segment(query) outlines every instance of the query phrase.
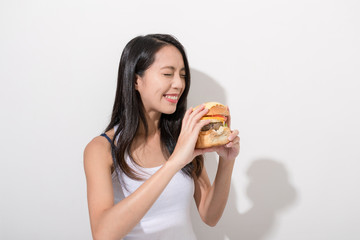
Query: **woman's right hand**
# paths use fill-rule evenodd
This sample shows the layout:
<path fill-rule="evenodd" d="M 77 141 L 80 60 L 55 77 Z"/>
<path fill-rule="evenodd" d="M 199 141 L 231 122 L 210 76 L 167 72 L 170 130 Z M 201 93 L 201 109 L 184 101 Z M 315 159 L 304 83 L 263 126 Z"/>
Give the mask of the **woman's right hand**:
<path fill-rule="evenodd" d="M 200 131 L 202 127 L 210 123 L 210 120 L 199 120 L 210 111 L 203 106 L 205 105 L 201 105 L 195 109 L 191 108 L 188 109 L 185 114 L 182 123 L 181 131 L 176 145 L 172 155 L 171 156 L 171 161 L 176 161 L 180 168 L 184 167 L 186 165 L 192 161 L 195 157 L 206 152 L 206 149 L 195 149 L 196 142 Z"/>

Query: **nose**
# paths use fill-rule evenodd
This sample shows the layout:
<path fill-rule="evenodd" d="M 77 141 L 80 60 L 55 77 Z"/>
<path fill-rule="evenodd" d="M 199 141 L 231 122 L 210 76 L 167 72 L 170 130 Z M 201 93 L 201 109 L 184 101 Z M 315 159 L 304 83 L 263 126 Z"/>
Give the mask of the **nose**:
<path fill-rule="evenodd" d="M 183 77 L 182 78 L 180 74 L 176 74 L 173 79 L 172 83 L 172 87 L 177 89 L 181 89 L 184 88 L 185 83 L 185 79 Z"/>

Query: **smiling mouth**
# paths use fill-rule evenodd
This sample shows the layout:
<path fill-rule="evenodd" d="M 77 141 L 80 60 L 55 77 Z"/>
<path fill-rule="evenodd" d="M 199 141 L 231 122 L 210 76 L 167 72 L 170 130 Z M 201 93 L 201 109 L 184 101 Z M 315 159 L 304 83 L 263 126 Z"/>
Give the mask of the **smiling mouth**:
<path fill-rule="evenodd" d="M 178 101 L 179 97 L 179 95 L 164 95 L 165 99 L 169 101 L 169 102 L 176 103 Z"/>
<path fill-rule="evenodd" d="M 173 96 L 165 95 L 165 99 L 166 98 L 174 100 L 178 100 L 179 97 L 177 96 Z"/>

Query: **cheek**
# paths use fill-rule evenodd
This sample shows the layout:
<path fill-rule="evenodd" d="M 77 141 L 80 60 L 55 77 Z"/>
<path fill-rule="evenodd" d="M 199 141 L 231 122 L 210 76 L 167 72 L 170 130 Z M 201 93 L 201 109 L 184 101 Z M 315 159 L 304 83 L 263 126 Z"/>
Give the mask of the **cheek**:
<path fill-rule="evenodd" d="M 183 93 L 186 87 L 186 83 L 184 79 L 182 82 L 182 91 Z"/>

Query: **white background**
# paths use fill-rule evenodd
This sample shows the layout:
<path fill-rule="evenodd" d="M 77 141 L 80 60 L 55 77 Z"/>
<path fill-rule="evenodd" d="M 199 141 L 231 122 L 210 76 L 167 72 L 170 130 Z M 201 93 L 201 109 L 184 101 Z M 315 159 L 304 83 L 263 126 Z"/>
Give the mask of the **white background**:
<path fill-rule="evenodd" d="M 264 240 L 351 240 L 360 239 L 360 191 L 358 186 L 360 165 L 360 110 L 359 106 L 360 74 L 360 2 L 356 0 L 304 0 L 300 1 L 278 0 L 208 1 L 85 1 L 75 0 L 53 1 L 21 1 L 1 0 L 0 5 L 0 102 L 1 106 L 0 145 L 0 239 L 91 239 L 86 200 L 86 187 L 82 158 L 84 148 L 89 141 L 103 131 L 109 122 L 115 93 L 117 69 L 121 52 L 127 42 L 135 36 L 151 33 L 169 33 L 177 37 L 186 48 L 193 76 L 189 104 L 196 105 L 206 101 L 220 101 L 230 106 L 232 117 L 232 127 L 240 130 L 241 151 L 235 166 L 229 201 L 222 219 L 214 229 L 201 224 L 194 208 L 194 225 L 198 239 Z M 211 154 L 205 162 L 212 178 L 216 169 L 216 161 Z"/>

